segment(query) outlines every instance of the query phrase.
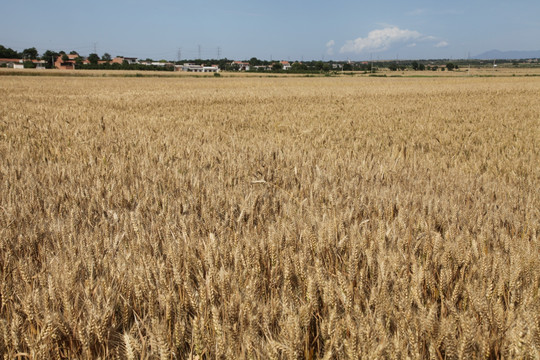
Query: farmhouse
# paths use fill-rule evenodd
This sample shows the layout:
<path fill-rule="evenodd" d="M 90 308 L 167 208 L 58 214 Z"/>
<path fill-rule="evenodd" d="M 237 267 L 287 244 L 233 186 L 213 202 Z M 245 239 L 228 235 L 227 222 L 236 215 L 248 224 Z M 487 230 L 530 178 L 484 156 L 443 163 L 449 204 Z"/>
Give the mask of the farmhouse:
<path fill-rule="evenodd" d="M 111 60 L 112 65 L 113 64 L 115 63 L 119 64 L 123 64 L 124 60 L 125 61 L 129 64 L 136 64 L 138 59 L 133 57 L 128 57 L 118 56 Z"/>
<path fill-rule="evenodd" d="M 250 64 L 247 62 L 237 61 L 233 61 L 231 64 L 232 67 L 238 69 L 238 71 L 249 71 L 250 69 Z"/>
<path fill-rule="evenodd" d="M 253 68 L 257 71 L 268 71 L 272 69 L 272 66 L 270 65 L 258 65 Z"/>
<path fill-rule="evenodd" d="M 0 65 L 5 64 L 6 64 L 6 67 L 16 69 L 24 69 L 24 63 L 30 61 L 34 64 L 36 69 L 45 69 L 45 63 L 47 63 L 43 60 L 17 59 L 4 58 L 0 58 Z"/>
<path fill-rule="evenodd" d="M 169 62 L 158 61 L 154 61 L 149 64 L 149 65 L 156 66 L 164 67 L 165 66 L 172 66 L 173 64 Z"/>
<path fill-rule="evenodd" d="M 21 65 L 23 68 L 23 64 L 22 59 L 16 59 L 4 58 L 0 58 L 0 64 L 7 64 L 5 65 L 9 68 L 20 68 Z"/>
<path fill-rule="evenodd" d="M 215 65 L 207 66 L 203 64 L 201 65 L 190 63 L 185 63 L 181 66 L 175 66 L 175 71 L 197 72 L 219 72 L 220 70 L 218 65 Z"/>
<path fill-rule="evenodd" d="M 252 69 L 258 71 L 267 71 L 272 70 L 272 64 L 268 65 L 259 65 L 251 66 L 250 63 L 246 62 L 238 61 L 234 61 L 230 64 L 233 70 L 242 71 L 249 71 Z M 279 64 L 281 64 L 283 70 L 290 70 L 292 66 L 289 62 L 290 61 L 280 61 Z M 275 65 L 278 62 L 274 62 Z"/>
<path fill-rule="evenodd" d="M 179 71 L 176 69 L 187 72 L 202 72 L 202 65 L 195 64 L 191 63 L 185 63 L 181 66 L 175 66 L 175 71 Z"/>
<path fill-rule="evenodd" d="M 59 69 L 68 70 L 72 70 L 76 68 L 77 58 L 81 57 L 77 54 L 66 54 L 68 60 L 64 60 L 64 55 L 60 55 L 56 60 L 54 66 L 55 64 L 55 68 Z M 87 60 L 81 60 L 82 65 L 83 64 L 89 64 L 91 63 Z"/>
<path fill-rule="evenodd" d="M 36 67 L 36 69 L 45 69 L 46 60 L 31 60 L 34 64 Z"/>

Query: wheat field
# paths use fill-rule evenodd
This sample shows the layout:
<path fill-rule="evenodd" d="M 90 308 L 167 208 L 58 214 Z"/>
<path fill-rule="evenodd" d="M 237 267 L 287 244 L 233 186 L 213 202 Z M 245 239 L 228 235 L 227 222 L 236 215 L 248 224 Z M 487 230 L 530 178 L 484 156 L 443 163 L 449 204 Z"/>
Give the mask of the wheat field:
<path fill-rule="evenodd" d="M 539 359 L 540 351 L 540 79 L 519 77 L 499 78 L 120 78 L 0 77 L 0 359 L 66 359 Z"/>

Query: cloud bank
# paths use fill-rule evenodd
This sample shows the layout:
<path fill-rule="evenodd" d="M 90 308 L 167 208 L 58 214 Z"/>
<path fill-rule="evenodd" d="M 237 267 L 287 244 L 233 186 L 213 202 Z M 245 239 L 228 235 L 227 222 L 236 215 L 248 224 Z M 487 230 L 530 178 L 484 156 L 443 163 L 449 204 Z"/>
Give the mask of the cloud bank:
<path fill-rule="evenodd" d="M 392 44 L 405 42 L 422 38 L 422 34 L 418 32 L 404 29 L 400 29 L 397 27 L 389 27 L 379 30 L 374 30 L 368 33 L 368 36 L 364 38 L 360 37 L 354 40 L 349 40 L 340 48 L 340 53 L 360 53 L 369 51 L 374 52 L 387 50 Z"/>
<path fill-rule="evenodd" d="M 433 46 L 440 48 L 450 45 L 445 41 L 429 35 L 424 35 L 417 31 L 405 29 L 401 29 L 395 26 L 387 26 L 386 28 L 374 30 L 368 33 L 367 37 L 360 37 L 354 40 L 348 40 L 340 49 L 339 53 L 355 53 L 378 52 L 388 50 L 392 45 L 399 44 L 406 44 L 407 47 L 411 48 L 417 46 L 417 43 L 438 41 Z M 328 49 L 332 49 L 335 44 L 333 40 L 326 44 Z"/>

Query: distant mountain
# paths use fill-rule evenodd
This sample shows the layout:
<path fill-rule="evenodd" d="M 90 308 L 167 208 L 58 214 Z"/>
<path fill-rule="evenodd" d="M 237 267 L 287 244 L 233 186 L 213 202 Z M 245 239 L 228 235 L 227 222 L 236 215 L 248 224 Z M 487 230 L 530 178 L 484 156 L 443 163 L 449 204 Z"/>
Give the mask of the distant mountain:
<path fill-rule="evenodd" d="M 540 58 L 540 50 L 532 51 L 507 51 L 491 50 L 475 56 L 472 58 L 477 59 L 482 59 L 486 60 L 493 59 L 521 59 Z"/>

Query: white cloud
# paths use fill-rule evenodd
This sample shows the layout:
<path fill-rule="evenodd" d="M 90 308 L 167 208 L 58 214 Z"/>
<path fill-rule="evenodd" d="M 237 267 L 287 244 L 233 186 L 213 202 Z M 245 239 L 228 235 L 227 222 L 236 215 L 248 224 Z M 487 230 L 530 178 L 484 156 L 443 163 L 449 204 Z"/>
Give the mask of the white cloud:
<path fill-rule="evenodd" d="M 411 47 L 415 47 L 418 45 L 415 43 L 410 43 L 412 44 L 408 44 L 407 47 L 413 48 Z"/>
<path fill-rule="evenodd" d="M 334 49 L 335 41 L 333 40 L 331 40 L 326 43 L 326 49 L 327 47 L 326 53 L 329 55 L 334 55 Z"/>
<path fill-rule="evenodd" d="M 402 43 L 411 40 L 419 39 L 423 36 L 418 32 L 404 29 L 400 29 L 397 27 L 389 27 L 379 30 L 374 30 L 368 33 L 368 36 L 364 38 L 360 37 L 354 40 L 349 40 L 340 48 L 340 53 L 360 53 L 366 51 L 374 51 L 374 52 L 387 50 L 393 43 Z"/>
<path fill-rule="evenodd" d="M 440 48 L 445 47 L 449 45 L 448 42 L 444 41 L 441 41 L 435 45 L 434 46 L 438 48 Z"/>

